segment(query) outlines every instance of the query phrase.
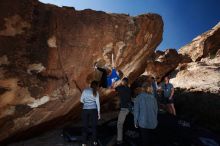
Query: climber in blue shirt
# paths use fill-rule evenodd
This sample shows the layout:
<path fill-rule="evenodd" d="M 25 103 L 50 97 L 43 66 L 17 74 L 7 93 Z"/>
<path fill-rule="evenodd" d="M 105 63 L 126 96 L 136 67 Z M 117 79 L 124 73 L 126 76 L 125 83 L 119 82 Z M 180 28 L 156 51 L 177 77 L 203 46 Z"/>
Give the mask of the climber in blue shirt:
<path fill-rule="evenodd" d="M 116 69 L 114 68 L 113 68 L 110 75 L 108 76 L 107 77 L 107 87 L 111 87 L 116 81 L 120 80 L 120 78 L 118 74 Z"/>
<path fill-rule="evenodd" d="M 113 56 L 113 53 L 112 56 L 112 67 L 111 71 L 107 71 L 110 70 L 110 69 L 105 68 L 97 67 L 97 62 L 95 65 L 95 69 L 100 70 L 98 71 L 102 72 L 102 76 L 99 85 L 100 83 L 100 87 L 107 88 L 112 87 L 115 82 L 121 79 L 120 78 L 120 77 L 115 68 Z"/>

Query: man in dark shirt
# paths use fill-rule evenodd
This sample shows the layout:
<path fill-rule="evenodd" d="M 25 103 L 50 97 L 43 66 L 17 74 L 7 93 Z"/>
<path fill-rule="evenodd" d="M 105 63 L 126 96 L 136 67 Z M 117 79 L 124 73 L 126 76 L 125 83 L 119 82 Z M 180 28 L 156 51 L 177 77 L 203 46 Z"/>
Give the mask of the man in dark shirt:
<path fill-rule="evenodd" d="M 123 78 L 122 81 L 121 85 L 117 86 L 115 89 L 118 93 L 120 100 L 120 110 L 118 118 L 117 127 L 117 144 L 122 144 L 123 142 L 123 125 L 127 115 L 128 115 L 129 111 L 129 107 L 131 100 L 131 90 L 128 86 L 128 78 Z"/>

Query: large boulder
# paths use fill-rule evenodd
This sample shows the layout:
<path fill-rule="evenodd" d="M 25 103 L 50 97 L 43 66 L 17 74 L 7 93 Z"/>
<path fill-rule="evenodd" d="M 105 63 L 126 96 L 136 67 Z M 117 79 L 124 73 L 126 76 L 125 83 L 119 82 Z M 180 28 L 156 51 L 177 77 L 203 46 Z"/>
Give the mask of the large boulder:
<path fill-rule="evenodd" d="M 93 70 L 93 66 L 96 61 L 101 66 L 110 66 L 112 53 L 115 56 L 116 68 L 121 71 L 132 80 L 142 74 L 149 58 L 154 54 L 154 50 L 162 40 L 163 26 L 163 22 L 161 16 L 154 14 L 146 14 L 135 17 L 122 14 L 109 14 L 104 12 L 89 10 L 77 11 L 73 8 L 65 7 L 61 8 L 53 5 L 47 5 L 40 3 L 36 0 L 2 0 L 0 7 L 0 108 L 0 141 L 15 135 L 29 134 L 38 131 L 43 131 L 48 127 L 65 119 L 66 115 L 78 118 L 80 110 L 79 98 L 82 90 L 88 85 L 91 80 L 100 78 L 100 73 Z M 102 100 L 107 100 L 111 93 L 103 89 L 102 92 Z M 22 132 L 27 130 L 30 132 Z"/>
<path fill-rule="evenodd" d="M 192 40 L 192 42 L 181 48 L 180 48 L 178 52 L 183 55 L 187 55 L 188 56 L 194 61 L 199 61 L 203 58 L 208 57 L 214 58 L 216 55 L 216 54 L 220 48 L 220 23 L 217 24 L 217 25 L 210 30 L 206 32 L 201 35 L 197 36 L 196 38 Z"/>
<path fill-rule="evenodd" d="M 220 93 L 220 58 L 219 54 L 220 50 L 220 23 L 217 24 L 217 25 L 210 30 L 195 38 L 192 42 L 185 46 L 181 48 L 180 47 L 179 53 L 183 55 L 191 57 L 192 61 L 194 62 L 181 62 L 174 72 L 173 73 L 173 79 L 171 79 L 171 81 L 175 86 L 176 87 L 190 91 L 197 91 L 213 93 L 218 94 Z"/>
<path fill-rule="evenodd" d="M 193 62 L 186 64 L 181 64 L 176 70 L 176 72 L 173 72 L 174 78 L 171 79 L 171 81 L 174 85 L 176 87 L 183 89 L 185 89 L 191 92 L 197 91 L 214 93 L 216 94 L 220 94 L 220 57 L 217 57 L 213 59 L 208 58 L 204 58 L 197 62 Z"/>
<path fill-rule="evenodd" d="M 145 72 L 142 74 L 144 75 L 156 77 L 158 81 L 162 81 L 160 80 L 166 75 L 173 71 L 179 64 L 183 59 L 183 56 L 179 54 L 178 53 L 175 49 L 168 49 L 164 52 L 160 51 L 155 52 L 155 58 L 153 60 L 149 60 L 145 69 Z"/>

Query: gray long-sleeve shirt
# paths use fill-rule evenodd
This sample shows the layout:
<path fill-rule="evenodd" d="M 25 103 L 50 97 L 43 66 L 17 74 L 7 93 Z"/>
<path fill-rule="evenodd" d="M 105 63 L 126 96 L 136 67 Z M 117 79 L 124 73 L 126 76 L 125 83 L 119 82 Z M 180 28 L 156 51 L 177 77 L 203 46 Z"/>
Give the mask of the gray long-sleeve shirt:
<path fill-rule="evenodd" d="M 100 112 L 100 105 L 99 98 L 99 94 L 98 92 L 96 96 L 93 95 L 93 91 L 92 88 L 86 88 L 85 90 L 84 88 L 84 92 L 83 90 L 80 100 L 82 104 L 83 102 L 83 109 L 97 109 L 98 112 Z"/>
<path fill-rule="evenodd" d="M 155 129 L 158 123 L 157 118 L 158 111 L 158 107 L 157 102 L 154 96 L 150 94 L 144 93 L 145 92 L 141 93 L 136 97 L 134 104 L 134 122 L 140 126 L 138 127 L 150 129 Z"/>

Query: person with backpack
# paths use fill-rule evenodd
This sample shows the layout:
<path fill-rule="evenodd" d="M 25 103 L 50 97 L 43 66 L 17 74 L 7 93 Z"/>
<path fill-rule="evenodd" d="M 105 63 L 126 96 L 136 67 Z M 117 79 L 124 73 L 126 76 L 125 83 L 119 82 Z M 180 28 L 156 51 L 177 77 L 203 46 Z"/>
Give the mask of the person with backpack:
<path fill-rule="evenodd" d="M 125 119 L 129 112 L 129 108 L 131 101 L 131 97 L 132 93 L 130 88 L 129 87 L 129 79 L 127 78 L 123 78 L 121 84 L 122 85 L 117 86 L 115 89 L 116 93 L 117 92 L 120 99 L 120 111 L 118 116 L 117 127 L 117 144 L 119 145 L 123 143 L 123 127 Z"/>
<path fill-rule="evenodd" d="M 96 145 L 97 145 L 97 131 L 96 126 L 97 128 L 97 122 L 99 118 L 100 120 L 100 105 L 99 98 L 98 87 L 99 85 L 97 81 L 92 81 L 89 88 L 84 89 L 83 91 L 80 99 L 81 103 L 83 103 L 82 119 L 83 123 L 82 136 L 82 146 L 86 146 L 88 133 L 89 131 L 88 132 L 89 125 L 89 121 L 91 121 L 92 132 L 92 136 L 93 144 Z"/>
<path fill-rule="evenodd" d="M 134 102 L 134 123 L 135 127 L 140 129 L 142 144 L 142 146 L 152 146 L 154 143 L 154 132 L 157 126 L 158 122 L 157 118 L 158 112 L 158 106 L 157 101 L 153 94 L 153 90 L 152 85 L 147 83 L 143 83 L 140 88 L 139 86 L 137 89 L 138 94 Z"/>

